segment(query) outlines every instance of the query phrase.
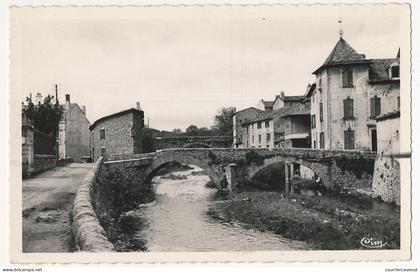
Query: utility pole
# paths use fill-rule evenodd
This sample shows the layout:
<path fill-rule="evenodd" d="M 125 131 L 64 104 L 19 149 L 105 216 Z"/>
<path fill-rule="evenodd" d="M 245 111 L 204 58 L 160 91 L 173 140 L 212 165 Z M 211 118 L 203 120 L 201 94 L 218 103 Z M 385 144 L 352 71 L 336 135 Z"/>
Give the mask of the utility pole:
<path fill-rule="evenodd" d="M 56 126 L 56 165 L 58 165 L 59 159 L 59 124 L 61 120 L 59 120 Z M 55 91 L 56 105 L 59 106 L 58 93 L 58 86 L 59 85 L 55 84 Z"/>

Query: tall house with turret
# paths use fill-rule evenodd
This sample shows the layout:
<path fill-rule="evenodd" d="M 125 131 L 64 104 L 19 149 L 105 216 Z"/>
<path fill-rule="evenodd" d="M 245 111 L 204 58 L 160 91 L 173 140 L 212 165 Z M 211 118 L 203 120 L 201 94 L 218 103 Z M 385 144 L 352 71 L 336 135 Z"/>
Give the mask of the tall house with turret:
<path fill-rule="evenodd" d="M 399 110 L 400 100 L 400 66 L 399 51 L 395 58 L 379 59 L 367 59 L 364 54 L 360 54 L 347 43 L 341 36 L 332 51 L 322 65 L 312 73 L 316 76 L 316 87 L 311 96 L 311 148 L 326 149 L 338 149 L 377 150 L 377 142 L 376 117 L 382 114 Z"/>

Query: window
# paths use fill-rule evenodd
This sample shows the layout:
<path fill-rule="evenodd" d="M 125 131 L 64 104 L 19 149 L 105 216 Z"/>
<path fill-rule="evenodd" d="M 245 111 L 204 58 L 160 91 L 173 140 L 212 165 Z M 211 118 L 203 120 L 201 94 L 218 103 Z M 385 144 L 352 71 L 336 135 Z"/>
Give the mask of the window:
<path fill-rule="evenodd" d="M 316 140 L 314 140 L 313 143 L 313 148 L 316 148 Z"/>
<path fill-rule="evenodd" d="M 270 126 L 269 121 L 265 121 L 265 128 L 269 128 Z"/>
<path fill-rule="evenodd" d="M 397 99 L 397 108 L 399 111 L 400 107 L 400 96 L 398 96 Z"/>
<path fill-rule="evenodd" d="M 261 144 L 261 134 L 259 134 L 258 137 L 258 143 Z"/>
<path fill-rule="evenodd" d="M 271 140 L 271 135 L 272 134 L 268 133 L 266 135 L 266 141 L 268 144 Z"/>
<path fill-rule="evenodd" d="M 344 131 L 344 148 L 347 149 L 353 149 L 355 148 L 354 141 L 355 143 L 354 136 L 354 131 L 349 128 L 347 131 Z"/>
<path fill-rule="evenodd" d="M 320 132 L 319 137 L 320 137 L 319 141 L 320 139 L 320 149 L 324 149 L 325 148 L 324 139 L 324 132 Z"/>
<path fill-rule="evenodd" d="M 396 66 L 391 66 L 391 78 L 399 78 L 400 76 L 400 70 L 399 65 L 394 65 Z"/>
<path fill-rule="evenodd" d="M 252 137 L 252 143 L 254 143 L 254 134 Z"/>
<path fill-rule="evenodd" d="M 373 118 L 374 118 L 380 115 L 381 113 L 381 99 L 379 97 L 375 96 L 371 98 L 370 99 L 370 117 Z"/>
<path fill-rule="evenodd" d="M 348 97 L 344 100 L 343 101 L 344 115 L 343 119 L 345 120 L 354 119 L 353 103 L 353 99 L 352 99 Z"/>
<path fill-rule="evenodd" d="M 261 129 L 261 122 L 258 122 L 257 124 L 257 128 L 260 129 Z"/>
<path fill-rule="evenodd" d="M 311 127 L 312 129 L 316 128 L 316 115 L 315 114 L 311 116 Z"/>
<path fill-rule="evenodd" d="M 319 112 L 320 122 L 323 122 L 323 102 L 320 102 L 319 105 Z"/>
<path fill-rule="evenodd" d="M 103 128 L 101 129 L 100 130 L 100 140 L 105 140 L 105 129 Z"/>
<path fill-rule="evenodd" d="M 131 130 L 131 137 L 135 137 L 136 135 L 136 131 L 134 127 L 132 127 Z"/>
<path fill-rule="evenodd" d="M 321 90 L 322 90 L 322 79 L 320 76 L 318 84 L 318 89 Z"/>
<path fill-rule="evenodd" d="M 352 69 L 350 68 L 344 68 L 342 74 L 342 84 L 343 88 L 353 87 L 353 76 Z"/>

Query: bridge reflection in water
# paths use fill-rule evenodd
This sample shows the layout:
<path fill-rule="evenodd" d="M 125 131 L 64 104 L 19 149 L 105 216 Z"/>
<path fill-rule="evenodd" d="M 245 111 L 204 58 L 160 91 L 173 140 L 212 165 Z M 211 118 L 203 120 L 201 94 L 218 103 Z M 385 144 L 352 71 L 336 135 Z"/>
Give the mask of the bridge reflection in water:
<path fill-rule="evenodd" d="M 140 207 L 136 214 L 145 222 L 143 230 L 136 234 L 145 241 L 148 251 L 250 251 L 275 250 L 292 250 L 309 249 L 305 243 L 289 240 L 271 233 L 266 233 L 244 228 L 240 225 L 223 223 L 214 220 L 207 215 L 208 208 L 216 201 L 224 201 L 217 198 L 217 189 L 211 189 L 204 186 L 209 180 L 209 176 L 190 173 L 202 170 L 195 166 L 193 170 L 175 172 L 176 175 L 185 175 L 187 179 L 170 179 L 157 176 L 153 178 L 153 183 L 156 188 L 157 197 L 155 201 Z"/>

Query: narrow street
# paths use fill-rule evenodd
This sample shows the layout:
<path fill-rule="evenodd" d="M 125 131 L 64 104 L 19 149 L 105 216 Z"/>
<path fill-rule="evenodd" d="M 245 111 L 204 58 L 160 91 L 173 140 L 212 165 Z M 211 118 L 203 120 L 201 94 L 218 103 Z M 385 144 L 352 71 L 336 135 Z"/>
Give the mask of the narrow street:
<path fill-rule="evenodd" d="M 22 198 L 23 208 L 23 252 L 68 252 L 74 250 L 71 225 L 71 213 L 76 192 L 81 182 L 89 171 L 93 168 L 93 164 L 85 164 L 74 163 L 61 167 L 57 167 L 54 169 L 41 173 L 30 179 L 23 180 L 23 193 Z"/>

